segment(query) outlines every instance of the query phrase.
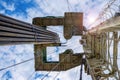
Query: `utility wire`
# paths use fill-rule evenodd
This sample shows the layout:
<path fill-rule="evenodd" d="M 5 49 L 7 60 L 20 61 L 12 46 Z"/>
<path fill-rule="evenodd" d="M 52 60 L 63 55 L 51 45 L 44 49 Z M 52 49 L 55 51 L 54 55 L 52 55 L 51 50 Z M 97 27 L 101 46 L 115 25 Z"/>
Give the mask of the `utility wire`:
<path fill-rule="evenodd" d="M 82 80 L 82 76 L 83 66 L 83 59 L 82 57 L 81 63 L 80 74 L 80 79 L 78 80 Z"/>
<path fill-rule="evenodd" d="M 66 45 L 70 45 L 74 43 L 76 41 L 72 41 L 68 44 Z M 52 51 L 49 53 L 52 53 L 47 55 L 51 55 L 55 53 L 55 50 L 53 53 Z M 70 47 L 72 46 L 68 46 L 66 47 Z M 81 47 L 80 44 L 79 47 Z"/>
<path fill-rule="evenodd" d="M 52 29 L 52 30 L 58 32 L 62 34 L 62 32 L 61 32 L 57 30 L 58 29 L 54 30 L 51 28 L 48 27 L 48 29 Z M 24 9 L 19 7 L 19 8 L 23 13 L 24 11 Z M 27 15 L 29 18 L 33 18 L 31 15 L 27 14 Z M 53 8 L 54 10 L 56 9 L 54 8 Z M 33 6 L 35 5 L 30 5 Z M 34 15 L 35 15 L 35 14 L 34 13 Z"/>
<path fill-rule="evenodd" d="M 44 78 L 48 75 L 55 69 L 56 69 L 57 66 L 60 65 L 61 62 L 63 62 L 65 58 L 66 59 L 69 55 L 65 57 L 61 60 L 62 61 L 57 64 L 57 65 L 52 68 L 50 72 L 49 72 L 44 76 L 43 77 L 43 78 L 40 79 L 43 80 L 44 80 Z M 73 50 L 77 48 L 79 47 L 74 48 Z"/>
<path fill-rule="evenodd" d="M 28 79 L 26 80 L 30 80 L 32 78 L 29 78 L 34 75 L 32 74 L 36 73 L 34 71 L 29 77 Z M 54 67 L 55 68 L 51 70 L 53 70 L 60 64 L 58 64 Z M 78 46 L 73 49 L 73 50 L 79 47 L 81 46 Z M 55 51 L 52 53 L 51 54 L 55 53 Z M 38 57 L 41 56 L 40 54 Z M 40 66 L 39 64 L 38 68 Z M 46 76 L 47 76 L 47 75 L 46 74 Z M 42 80 L 42 79 L 41 78 L 41 80 Z"/>
<path fill-rule="evenodd" d="M 35 73 L 35 71 L 33 71 L 31 75 L 27 78 L 27 80 L 31 80 L 31 78 Z M 44 56 L 40 54 L 39 54 L 37 57 Z M 40 67 L 40 63 L 39 65 L 36 67 Z M 54 51 L 54 53 L 55 53 L 55 52 Z"/>
<path fill-rule="evenodd" d="M 109 2 L 107 3 L 99 14 L 99 15 L 95 21 L 87 27 L 90 28 L 92 26 L 103 17 L 106 13 L 109 8 L 110 10 L 111 4 L 112 6 L 115 2 L 116 1 L 118 0 L 109 0 Z"/>
<path fill-rule="evenodd" d="M 48 75 L 59 65 L 60 65 L 61 62 L 66 58 L 68 57 L 66 57 L 62 59 L 62 61 L 52 68 L 52 70 L 45 75 L 41 80 L 45 80 L 43 79 Z"/>
<path fill-rule="evenodd" d="M 81 67 L 79 66 L 77 67 L 76 68 L 75 74 L 77 74 L 73 77 L 75 77 L 74 80 L 78 80 L 77 77 L 79 73 L 79 70 L 77 70 Z"/>
<path fill-rule="evenodd" d="M 69 0 L 67 0 L 68 8 L 69 13 L 70 11 L 70 5 Z M 54 30 L 52 28 L 52 30 L 57 32 L 61 34 L 63 34 L 63 33 L 57 30 L 58 29 Z M 27 17 L 33 18 L 31 15 L 27 14 L 29 16 Z M 72 21 L 74 24 L 74 20 L 72 18 L 72 14 L 71 16 Z M 22 9 L 20 10 L 24 12 L 24 9 L 20 8 L 18 9 Z M 56 9 L 54 8 L 53 8 L 54 10 Z M 49 26 L 48 29 L 50 29 Z M 33 4 L 32 6 L 34 6 Z M 45 2 L 46 2 L 46 1 L 45 0 Z M 48 2 L 47 1 L 47 3 L 48 3 Z M 72 32 L 72 34 L 73 34 L 73 33 Z"/>
<path fill-rule="evenodd" d="M 59 74 L 60 76 L 61 71 L 59 71 L 53 79 L 54 80 L 58 77 Z"/>
<path fill-rule="evenodd" d="M 26 79 L 28 80 L 32 79 L 31 78 L 35 73 L 35 71 L 33 71 L 31 75 Z M 37 54 L 37 57 L 40 57 L 41 55 L 42 54 Z M 41 65 L 36 66 L 39 67 Z"/>
<path fill-rule="evenodd" d="M 18 65 L 29 61 L 34 60 L 34 58 L 31 58 L 31 59 L 23 61 L 19 63 L 9 66 L 5 68 L 0 69 L 0 71 L 13 67 Z M 70 7 L 68 6 L 69 11 L 70 9 Z M 32 18 L 29 14 L 28 16 Z M 68 3 L 69 3 L 70 2 L 68 2 Z M 20 7 L 20 9 L 21 9 L 21 8 Z M 22 8 L 22 10 L 23 10 L 23 9 Z M 68 0 L 67 0 L 67 1 L 68 1 Z"/>
<path fill-rule="evenodd" d="M 65 0 L 67 1 L 68 9 L 69 13 L 70 11 L 70 5 L 69 7 L 70 3 L 69 5 L 69 0 Z"/>
<path fill-rule="evenodd" d="M 15 66 L 28 62 L 32 60 L 34 60 L 34 58 L 33 58 L 26 60 L 16 64 L 3 68 L 0 69 L 0 71 L 2 71 Z"/>

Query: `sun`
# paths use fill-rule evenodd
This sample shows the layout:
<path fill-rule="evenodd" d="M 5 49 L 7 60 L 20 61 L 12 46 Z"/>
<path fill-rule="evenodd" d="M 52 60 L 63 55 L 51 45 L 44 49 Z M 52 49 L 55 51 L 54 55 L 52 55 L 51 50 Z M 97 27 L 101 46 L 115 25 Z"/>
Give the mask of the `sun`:
<path fill-rule="evenodd" d="M 88 20 L 89 24 L 91 24 L 95 22 L 95 17 L 89 17 Z"/>

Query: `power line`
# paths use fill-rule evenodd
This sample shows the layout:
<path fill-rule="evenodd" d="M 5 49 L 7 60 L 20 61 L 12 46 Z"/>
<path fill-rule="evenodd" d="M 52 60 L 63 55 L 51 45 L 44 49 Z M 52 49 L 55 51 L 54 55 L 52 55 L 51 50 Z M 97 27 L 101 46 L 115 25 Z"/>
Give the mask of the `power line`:
<path fill-rule="evenodd" d="M 82 76 L 83 66 L 83 59 L 82 57 L 81 63 L 80 74 L 80 79 L 78 80 L 82 80 Z"/>
<path fill-rule="evenodd" d="M 78 74 L 77 76 L 79 70 L 78 70 L 80 66 L 78 67 L 76 67 L 76 72 L 75 79 L 73 80 L 79 80 L 77 78 Z"/>
<path fill-rule="evenodd" d="M 31 78 L 35 73 L 35 71 L 33 72 L 32 73 L 27 79 L 28 80 L 32 79 Z M 36 57 L 42 56 L 44 56 L 40 54 Z M 39 64 L 37 67 L 39 67 L 41 65 Z M 55 54 L 55 51 L 54 52 Z M 52 52 L 51 51 L 51 53 L 52 53 Z"/>
<path fill-rule="evenodd" d="M 50 72 L 49 72 L 44 76 L 43 77 L 41 80 L 45 80 L 43 79 L 48 75 L 55 69 L 56 69 L 57 66 L 60 65 L 61 62 L 63 62 L 65 58 L 66 59 L 69 55 L 65 57 L 61 60 L 62 61 L 57 64 L 57 65 L 52 68 Z M 77 48 L 79 47 L 74 48 L 73 50 Z"/>
<path fill-rule="evenodd" d="M 69 13 L 70 11 L 70 7 L 69 4 L 70 6 L 69 0 L 67 0 L 68 7 Z M 60 32 L 61 35 L 63 33 L 57 30 L 53 30 L 52 28 L 53 31 Z M 32 16 L 28 14 L 27 14 L 31 19 L 32 17 Z M 72 14 L 71 16 L 72 22 L 74 22 L 74 20 L 72 18 Z M 22 10 L 20 11 L 25 11 L 21 8 L 18 8 Z M 45 0 L 45 2 L 46 2 L 46 1 Z M 48 2 L 47 1 L 47 3 L 48 3 Z"/>
<path fill-rule="evenodd" d="M 31 75 L 26 79 L 29 80 L 30 80 L 33 75 L 34 75 L 35 71 L 33 71 Z M 42 55 L 40 54 L 38 55 L 36 56 L 39 57 Z M 39 67 L 41 65 L 36 66 Z"/>
<path fill-rule="evenodd" d="M 118 0 L 109 0 L 109 2 L 107 3 L 99 14 L 96 20 L 87 27 L 90 28 L 92 26 L 103 17 L 106 13 L 107 12 L 109 12 L 106 10 L 111 9 L 111 4 L 112 6 L 115 2 L 116 1 Z"/>
<path fill-rule="evenodd" d="M 62 61 L 57 64 L 57 65 L 53 67 L 51 71 L 46 74 L 41 80 L 45 80 L 43 79 L 52 72 L 63 60 L 69 56 L 66 56 L 66 57 L 62 59 Z"/>
<path fill-rule="evenodd" d="M 67 1 L 68 6 L 68 10 L 70 13 L 70 9 L 69 5 L 70 5 L 68 0 Z M 45 78 L 43 77 L 41 80 L 43 80 Z M 73 19 L 72 18 L 72 14 L 71 17 L 72 21 Z M 47 75 L 50 73 L 46 74 Z M 74 22 L 74 21 L 73 20 L 73 22 Z"/>
<path fill-rule="evenodd" d="M 52 28 L 48 27 L 47 28 L 60 33 L 61 34 L 63 34 L 63 32 L 61 32 L 56 29 L 56 30 Z"/>
<path fill-rule="evenodd" d="M 47 55 L 52 55 L 52 54 L 57 53 L 55 51 L 53 52 L 51 52 Z M 75 41 L 72 41 L 68 44 L 66 45 L 69 45 L 73 44 L 73 42 Z M 70 47 L 72 46 L 68 46 L 66 47 Z M 80 44 L 79 47 L 81 47 Z M 77 49 L 77 48 L 76 47 L 76 49 Z M 75 49 L 74 48 L 74 50 L 75 50 Z M 50 54 L 50 53 L 51 53 L 51 54 Z"/>
<path fill-rule="evenodd" d="M 58 32 L 62 34 L 63 33 L 59 31 L 54 29 L 54 30 L 51 28 L 48 27 L 48 29 L 52 29 L 52 30 Z M 27 15 L 29 18 L 33 18 L 31 15 L 27 14 Z M 24 9 L 23 8 L 19 8 L 20 10 L 24 12 Z M 55 12 L 55 9 L 54 10 Z M 34 14 L 35 16 L 35 13 Z"/>
<path fill-rule="evenodd" d="M 67 1 L 68 10 L 70 13 L 70 5 L 69 7 L 70 3 L 69 5 L 69 0 L 65 0 Z"/>
<path fill-rule="evenodd" d="M 30 77 L 36 72 L 33 72 L 28 78 L 27 80 L 30 80 Z M 51 71 L 55 69 L 59 64 L 57 64 Z M 73 49 L 73 50 L 79 47 L 78 45 L 77 47 Z M 52 54 L 56 52 L 54 50 L 54 52 Z M 36 66 L 39 67 L 41 65 Z M 40 54 L 38 57 L 41 56 Z M 65 56 L 64 60 L 66 58 Z M 48 75 L 47 73 L 46 76 Z M 41 80 L 43 80 L 42 78 Z M 50 55 L 51 55 L 51 54 L 50 53 Z M 63 61 L 63 60 L 62 59 L 62 61 Z M 49 71 L 49 73 L 50 73 L 50 72 Z"/>
<path fill-rule="evenodd" d="M 2 69 L 0 69 L 0 71 L 5 70 L 5 69 L 13 67 L 26 62 L 33 60 L 35 58 L 31 58 L 33 59 L 26 60 L 22 62 L 12 65 Z M 28 16 L 32 18 L 32 17 L 28 15 Z M 68 1 L 68 3 L 69 3 L 69 2 Z"/>
<path fill-rule="evenodd" d="M 61 70 L 60 73 L 59 71 L 53 79 L 54 80 L 58 77 L 59 74 L 60 76 Z"/>
<path fill-rule="evenodd" d="M 34 60 L 34 58 L 33 58 L 26 60 L 16 64 L 3 68 L 0 69 L 0 71 L 2 71 L 12 67 L 14 67 L 21 64 L 28 62 L 32 60 Z"/>

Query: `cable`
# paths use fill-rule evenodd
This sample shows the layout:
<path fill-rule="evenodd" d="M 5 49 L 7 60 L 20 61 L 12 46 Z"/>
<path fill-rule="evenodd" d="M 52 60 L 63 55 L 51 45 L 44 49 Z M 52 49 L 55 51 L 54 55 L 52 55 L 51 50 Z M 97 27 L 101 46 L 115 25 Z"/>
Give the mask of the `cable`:
<path fill-rule="evenodd" d="M 5 69 L 11 68 L 18 65 L 28 62 L 32 60 L 34 60 L 34 58 L 30 58 L 30 59 L 23 61 L 13 65 L 3 68 L 0 69 L 0 71 L 7 70 Z M 38 58 L 40 56 L 39 54 Z"/>
<path fill-rule="evenodd" d="M 81 59 L 81 63 L 80 74 L 80 79 L 78 80 L 82 80 L 82 76 L 83 66 L 83 59 Z"/>
<path fill-rule="evenodd" d="M 33 71 L 31 75 L 26 79 L 29 80 L 30 80 L 33 75 L 35 74 L 35 71 Z M 44 56 L 41 54 L 37 54 L 37 57 Z M 39 67 L 41 65 L 39 64 L 37 67 Z"/>
<path fill-rule="evenodd" d="M 70 12 L 69 1 L 67 0 L 68 8 L 68 9 Z M 43 80 L 45 78 L 43 77 L 41 80 Z M 45 75 L 46 77 L 49 73 Z M 70 17 L 72 18 L 72 16 Z M 74 19 L 72 19 L 72 20 L 73 20 Z"/>
<path fill-rule="evenodd" d="M 43 80 L 44 80 L 44 78 L 48 75 L 55 69 L 56 69 L 57 66 L 60 65 L 61 62 L 63 62 L 65 58 L 66 59 L 69 55 L 65 57 L 61 60 L 62 61 L 57 64 L 57 65 L 52 68 L 50 72 L 49 72 L 44 76 L 43 77 L 43 78 L 40 79 Z M 73 50 L 77 48 L 79 47 L 74 48 Z"/>
<path fill-rule="evenodd" d="M 32 60 L 34 60 L 34 58 L 33 58 L 26 60 L 16 64 L 3 68 L 0 69 L 0 71 L 2 71 L 15 66 L 28 62 Z"/>
<path fill-rule="evenodd" d="M 33 75 L 35 72 L 34 70 L 31 75 L 26 79 L 29 80 L 30 80 Z M 42 55 L 40 54 L 38 55 L 37 53 L 37 57 L 40 57 Z M 36 66 L 39 67 L 41 65 Z"/>
<path fill-rule="evenodd" d="M 30 61 L 32 60 L 27 60 L 13 65 L 12 65 L 5 68 L 1 69 L 0 70 L 1 71 L 5 69 L 10 68 L 17 65 Z M 32 18 L 29 14 L 27 15 Z M 33 57 L 32 61 L 34 59 Z M 69 8 L 70 8 L 70 7 L 69 6 Z M 21 9 L 21 8 L 20 7 L 20 9 Z"/>
<path fill-rule="evenodd" d="M 68 9 L 69 13 L 70 12 L 70 8 L 69 5 L 70 5 L 68 0 L 65 1 L 67 1 Z"/>
<path fill-rule="evenodd" d="M 61 70 L 60 73 L 59 71 L 53 79 L 54 80 L 58 77 L 59 74 L 60 76 Z"/>
<path fill-rule="evenodd" d="M 62 59 L 62 61 L 52 68 L 52 70 L 45 75 L 41 80 L 45 80 L 43 79 L 52 72 L 63 60 L 67 57 L 69 56 L 66 56 L 66 57 Z"/>
<path fill-rule="evenodd" d="M 66 58 L 68 57 L 66 57 L 62 59 L 62 61 L 55 66 L 53 67 L 51 71 L 46 74 L 41 80 L 45 80 L 43 79 L 52 72 L 61 62 Z"/>
<path fill-rule="evenodd" d="M 70 9 L 69 5 L 70 5 L 68 0 L 67 0 L 68 8 L 68 9 L 70 13 Z M 27 14 L 30 18 L 32 18 L 31 15 Z M 21 8 L 18 8 L 22 10 L 20 11 L 25 11 Z M 60 31 L 55 30 L 53 30 L 58 32 Z M 74 22 L 73 18 L 72 21 L 73 22 Z M 45 0 L 44 3 L 46 2 Z M 71 17 L 72 19 L 72 14 Z M 32 6 L 34 6 L 33 4 Z M 48 5 L 48 2 L 47 3 Z M 62 32 L 60 32 L 60 33 L 61 33 Z M 73 33 L 72 32 L 72 34 L 73 34 Z"/>
<path fill-rule="evenodd" d="M 31 15 L 27 14 L 29 18 L 33 18 Z M 52 31 L 56 31 L 62 34 L 62 32 L 55 30 Z M 24 12 L 24 9 L 20 8 L 19 9 Z M 50 29 L 49 26 L 48 28 Z M 35 13 L 34 14 L 35 16 Z"/>
<path fill-rule="evenodd" d="M 57 52 L 53 52 L 53 53 L 50 54 L 50 53 L 47 55 L 52 55 Z M 77 46 L 76 50 L 78 47 L 82 47 L 80 45 L 78 46 Z M 66 46 L 69 47 L 71 46 Z M 71 43 L 72 45 L 72 42 Z M 70 45 L 70 44 L 69 43 L 69 45 Z M 74 48 L 74 50 L 75 50 L 75 49 Z M 61 52 L 62 52 L 62 51 L 61 50 Z"/>
<path fill-rule="evenodd" d="M 99 22 L 99 18 L 100 20 L 101 18 L 105 13 L 106 15 L 107 10 L 110 9 L 111 5 L 113 5 L 115 2 L 116 1 L 118 0 L 110 0 L 104 7 L 102 11 L 100 13 L 98 17 L 94 22 L 88 26 L 89 29 L 92 25 L 93 27 L 93 23 L 94 25 L 98 20 Z"/>
<path fill-rule="evenodd" d="M 77 78 L 78 74 L 77 76 L 79 70 L 78 70 L 80 66 L 79 66 L 77 67 L 76 68 L 76 73 L 75 71 L 76 75 L 74 76 L 76 76 L 74 80 L 79 80 Z"/>
<path fill-rule="evenodd" d="M 33 72 L 32 73 L 27 79 L 27 80 L 31 80 L 31 78 L 35 73 L 35 71 Z M 38 55 L 37 56 L 37 57 L 44 56 L 40 54 Z M 37 67 L 39 67 L 41 65 L 39 64 Z"/>
<path fill-rule="evenodd" d="M 33 72 L 28 78 L 27 80 L 30 80 L 30 77 L 36 72 Z M 51 70 L 53 70 L 60 64 L 58 64 L 54 67 L 55 68 Z M 79 47 L 78 45 L 77 47 L 73 49 L 73 50 Z M 50 55 L 54 53 L 55 53 L 55 51 L 52 53 L 48 55 Z M 40 54 L 38 57 L 41 56 Z M 40 66 L 39 64 L 38 67 Z M 47 76 L 47 75 L 46 74 L 46 76 Z"/>
<path fill-rule="evenodd" d="M 74 23 L 75 24 L 74 18 L 73 20 L 73 15 L 70 13 L 70 15 L 72 22 L 71 28 L 72 30 L 71 34 L 69 33 L 71 36 L 74 34 L 73 27 L 75 27 Z M 70 12 L 70 8 L 69 5 L 70 5 L 68 0 L 67 0 L 68 10 Z"/>
<path fill-rule="evenodd" d="M 53 53 L 48 55 L 51 55 L 55 53 L 55 52 L 54 50 L 54 52 L 50 52 Z M 71 43 L 69 45 L 73 43 L 71 41 Z M 35 72 L 32 73 L 32 74 L 33 75 Z M 26 79 L 29 80 L 31 78 Z M 38 65 L 38 67 L 39 67 L 39 66 Z M 30 75 L 30 77 L 31 77 L 31 76 Z"/>
<path fill-rule="evenodd" d="M 52 28 L 48 27 L 47 28 L 60 33 L 61 34 L 63 34 L 63 32 L 61 32 L 56 29 L 56 30 Z"/>

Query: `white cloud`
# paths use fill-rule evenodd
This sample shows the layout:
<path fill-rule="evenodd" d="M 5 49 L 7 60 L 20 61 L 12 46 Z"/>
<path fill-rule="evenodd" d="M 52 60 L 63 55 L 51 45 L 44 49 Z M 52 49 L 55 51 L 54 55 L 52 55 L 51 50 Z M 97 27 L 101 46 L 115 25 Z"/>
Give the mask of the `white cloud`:
<path fill-rule="evenodd" d="M 17 19 L 31 23 L 33 17 L 49 16 L 63 16 L 64 14 L 64 12 L 68 11 L 68 5 L 66 1 L 67 0 L 35 0 L 36 2 L 37 7 L 31 8 L 26 9 L 27 13 L 26 15 L 28 16 L 27 18 L 22 14 L 20 12 L 19 16 L 18 14 L 10 15 L 13 17 Z M 33 57 L 33 45 L 17 45 L 19 46 L 14 46 L 14 47 L 12 52 L 11 47 L 13 47 L 13 46 L 10 46 L 0 47 L 0 57 L 2 57 L 5 52 L 9 55 L 5 56 L 4 57 L 4 61 L 1 61 L 0 64 L 4 65 L 2 67 L 5 65 L 6 66 L 7 66 L 14 63 L 12 61 L 10 64 L 4 63 L 11 60 L 16 60 L 14 61 L 19 62 L 23 60 L 23 59 L 27 59 Z M 94 17 L 98 15 L 98 14 L 101 10 L 105 3 L 104 1 L 100 0 L 96 0 L 93 2 L 89 0 L 69 0 L 70 4 L 72 8 L 71 11 L 75 11 L 74 9 L 77 4 L 77 7 L 78 11 L 81 11 L 85 13 L 84 22 L 86 27 L 88 25 L 87 18 L 88 20 L 89 16 L 93 15 Z M 13 73 L 15 77 L 16 80 L 18 76 L 19 78 L 19 80 L 26 80 L 29 75 L 31 75 L 32 71 L 34 71 L 34 61 L 32 61 L 32 62 L 21 65 L 20 65 L 17 67 L 15 67 L 15 72 Z M 77 48 L 75 47 L 80 46 L 79 48 L 75 49 L 76 52 L 83 51 L 81 48 L 82 48 L 79 43 L 79 41 L 80 37 L 71 37 L 74 39 L 69 40 L 68 43 L 65 44 L 68 46 L 63 49 L 62 47 L 59 48 L 59 52 L 58 53 L 62 52 L 66 49 L 68 49 L 72 47 L 72 49 Z M 61 74 L 57 77 L 60 78 L 62 80 L 64 79 L 69 80 L 73 80 L 73 78 L 72 78 L 75 72 L 74 68 L 65 72 L 61 72 Z M 5 3 L 3 3 L 3 6 L 8 10 L 13 11 L 15 10 L 14 3 L 10 5 L 8 5 Z M 86 77 L 86 74 L 84 74 L 84 78 L 87 78 L 84 80 L 90 80 L 90 76 Z M 52 80 L 54 75 L 57 73 L 53 73 L 49 75 L 53 76 L 48 80 Z M 54 27 L 55 30 L 62 31 L 62 28 L 55 29 Z M 56 57 L 59 54 L 56 54 L 54 60 L 57 60 Z M 64 40 L 61 34 L 61 33 L 58 34 L 62 37 L 62 41 Z M 4 13 L 4 10 L 0 12 L 3 13 Z M 27 1 L 30 2 L 31 0 Z M 54 48 L 53 51 L 54 53 Z M 52 51 L 47 51 L 50 52 Z M 42 72 L 45 73 L 47 72 Z M 26 1 L 28 0 L 24 0 Z M 77 78 L 79 78 L 78 76 Z M 74 46 L 75 45 L 77 46 Z M 79 68 L 78 69 L 79 71 Z M 16 74 L 17 73 L 19 74 Z"/>
<path fill-rule="evenodd" d="M 56 77 L 56 79 L 55 76 L 59 73 L 57 72 L 52 72 L 48 75 L 50 76 L 52 77 L 46 78 L 46 80 L 52 80 L 55 78 L 55 79 L 56 80 L 59 78 L 59 80 L 64 80 L 62 79 L 69 80 L 79 80 L 80 76 L 80 66 L 78 66 L 76 67 L 66 71 L 60 71 L 59 75 Z M 83 80 L 91 80 L 91 76 L 88 76 L 84 71 L 83 69 Z M 83 68 L 84 68 L 84 67 L 83 66 Z"/>
<path fill-rule="evenodd" d="M 29 23 L 32 23 L 32 18 L 30 16 L 26 17 L 27 16 L 21 13 L 17 13 L 15 14 L 7 15 L 9 16 L 16 19 Z"/>
<path fill-rule="evenodd" d="M 0 10 L 0 13 L 3 14 L 5 13 L 5 10 Z"/>
<path fill-rule="evenodd" d="M 26 11 L 29 18 L 32 18 L 41 16 L 41 18 L 44 14 L 38 9 L 40 8 L 28 8 Z"/>
<path fill-rule="evenodd" d="M 45 1 L 36 0 L 36 5 L 37 3 L 38 7 L 42 9 L 42 12 L 49 14 L 47 15 L 51 15 L 54 16 L 52 15 L 56 16 L 60 16 L 64 15 L 64 12 L 67 11 L 67 7 L 66 2 L 65 0 L 43 0 Z M 40 11 L 41 11 L 41 10 L 40 9 Z"/>
<path fill-rule="evenodd" d="M 33 0 L 23 0 L 27 3 L 28 3 L 32 1 Z"/>
<path fill-rule="evenodd" d="M 18 63 L 23 61 L 34 57 L 33 52 L 33 45 L 14 45 L 16 46 L 12 45 L 14 46 L 0 46 L 0 65 L 3 65 L 1 66 L 0 67 L 0 69 L 14 64 Z M 11 71 L 9 72 L 11 72 L 13 77 L 12 77 L 13 79 L 12 80 L 27 80 L 28 76 L 31 75 L 31 71 L 34 70 L 34 60 L 27 62 L 16 66 L 11 68 L 6 69 Z M 0 79 L 2 75 L 6 70 L 2 71 L 0 71 Z M 19 76 L 19 79 L 18 78 Z"/>
<path fill-rule="evenodd" d="M 15 7 L 14 3 L 10 4 L 8 4 L 5 2 L 1 1 L 2 5 L 6 8 L 5 9 L 12 11 L 16 10 L 15 9 Z"/>
<path fill-rule="evenodd" d="M 68 6 L 70 7 L 70 11 L 76 11 L 75 8 L 78 9 L 76 10 L 84 13 L 84 24 L 86 27 L 91 24 L 88 22 L 88 20 L 89 16 L 94 15 L 95 18 L 97 18 L 98 14 L 102 9 L 102 8 L 105 4 L 107 1 L 106 2 L 104 1 L 98 0 L 93 2 L 89 0 L 83 0 L 85 1 L 81 0 L 68 0 L 69 2 L 69 4 L 67 4 L 67 1 L 63 0 L 43 0 L 45 1 L 39 0 L 34 0 L 36 1 L 36 5 L 39 5 L 35 8 L 31 8 L 29 9 L 28 7 L 27 11 L 28 15 L 33 16 L 31 17 L 44 16 L 64 16 L 64 12 L 68 12 L 69 10 L 68 11 Z"/>

